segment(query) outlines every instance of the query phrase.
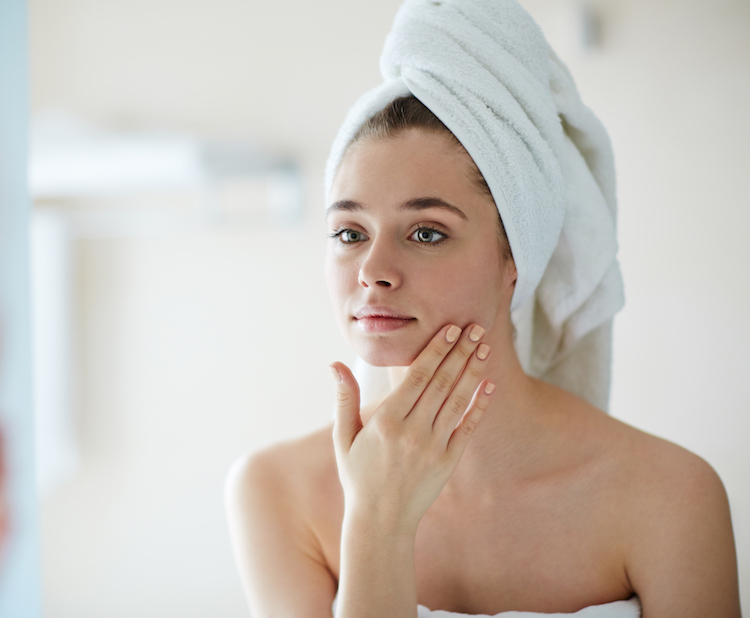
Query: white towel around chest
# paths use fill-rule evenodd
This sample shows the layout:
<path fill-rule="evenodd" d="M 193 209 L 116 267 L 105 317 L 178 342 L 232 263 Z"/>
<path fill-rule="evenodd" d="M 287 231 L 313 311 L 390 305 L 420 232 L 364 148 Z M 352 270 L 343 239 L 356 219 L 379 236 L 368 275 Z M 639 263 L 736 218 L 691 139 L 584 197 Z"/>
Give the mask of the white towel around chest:
<path fill-rule="evenodd" d="M 476 615 L 465 614 L 440 610 L 431 610 L 421 605 L 418 606 L 418 618 L 459 618 L 463 617 L 482 618 L 539 618 L 562 617 L 566 616 L 580 618 L 641 618 L 641 607 L 638 597 L 634 596 L 629 599 L 588 607 L 574 613 L 542 613 L 518 611 L 501 612 L 492 616 L 486 614 Z M 332 611 L 335 617 L 336 600 L 334 600 Z"/>

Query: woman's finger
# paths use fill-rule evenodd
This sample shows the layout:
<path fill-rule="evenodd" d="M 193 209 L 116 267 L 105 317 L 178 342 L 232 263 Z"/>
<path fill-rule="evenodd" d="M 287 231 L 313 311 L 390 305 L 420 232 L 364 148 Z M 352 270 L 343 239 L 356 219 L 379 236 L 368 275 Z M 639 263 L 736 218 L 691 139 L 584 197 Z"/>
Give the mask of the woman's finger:
<path fill-rule="evenodd" d="M 469 357 L 468 362 L 462 367 L 463 371 L 450 393 L 442 404 L 439 410 L 432 418 L 433 422 L 432 428 L 436 436 L 442 436 L 444 445 L 449 439 L 453 431 L 467 410 L 475 394 L 480 383 L 486 374 L 485 363 L 491 351 L 487 344 L 481 343 Z"/>
<path fill-rule="evenodd" d="M 350 449 L 355 437 L 363 427 L 360 414 L 360 395 L 359 386 L 350 369 L 342 363 L 336 361 L 330 365 L 336 384 L 335 420 L 333 434 L 334 443 L 347 454 Z"/>
<path fill-rule="evenodd" d="M 406 417 L 411 411 L 434 376 L 435 372 L 459 339 L 462 331 L 458 326 L 450 325 L 442 328 L 438 332 L 422 351 L 409 367 L 402 383 L 393 393 L 391 401 L 393 405 L 387 407 L 402 418 Z"/>
<path fill-rule="evenodd" d="M 437 369 L 409 417 L 421 423 L 425 423 L 427 427 L 431 427 L 440 411 L 457 386 L 459 379 L 467 370 L 471 360 L 476 360 L 475 352 L 484 333 L 484 328 L 475 324 L 468 327 Z M 481 378 L 477 377 L 468 393 L 463 392 L 463 406 L 453 421 L 454 428 L 462 414 L 467 408 L 472 395 Z M 472 374 L 476 374 L 481 368 L 474 363 L 472 367 Z M 489 348 L 484 344 L 484 348 Z"/>
<path fill-rule="evenodd" d="M 495 389 L 495 385 L 487 380 L 483 380 L 477 389 L 467 410 L 453 431 L 448 442 L 447 449 L 447 455 L 455 464 L 459 460 L 475 431 L 481 419 L 489 404 L 492 395 Z"/>

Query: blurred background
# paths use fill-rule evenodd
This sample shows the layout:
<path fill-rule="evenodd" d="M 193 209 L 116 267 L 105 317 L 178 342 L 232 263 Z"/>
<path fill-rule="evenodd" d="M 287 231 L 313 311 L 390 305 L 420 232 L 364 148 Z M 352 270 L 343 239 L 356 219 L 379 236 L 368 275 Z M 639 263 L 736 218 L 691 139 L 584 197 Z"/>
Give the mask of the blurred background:
<path fill-rule="evenodd" d="M 323 170 L 328 148 L 347 109 L 363 91 L 379 83 L 379 52 L 400 2 L 214 0 L 29 0 L 31 107 L 32 281 L 35 403 L 44 615 L 48 618 L 247 616 L 247 611 L 230 548 L 223 507 L 225 471 L 241 453 L 315 429 L 332 419 L 330 361 L 353 361 L 335 325 L 324 284 Z M 616 321 L 612 415 L 682 445 L 708 460 L 724 479 L 733 513 L 744 607 L 750 607 L 750 362 L 750 242 L 750 202 L 745 183 L 750 165 L 750 4 L 746 0 L 522 0 L 573 73 L 584 99 L 611 131 L 619 180 L 621 258 L 628 304 Z"/>

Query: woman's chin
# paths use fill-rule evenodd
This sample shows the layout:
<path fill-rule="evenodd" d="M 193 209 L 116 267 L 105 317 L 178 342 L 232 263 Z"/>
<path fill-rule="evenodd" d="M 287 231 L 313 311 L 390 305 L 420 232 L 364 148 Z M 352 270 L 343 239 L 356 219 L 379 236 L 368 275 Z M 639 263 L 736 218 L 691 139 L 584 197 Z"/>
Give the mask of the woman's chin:
<path fill-rule="evenodd" d="M 415 320 L 413 325 L 391 331 L 379 332 L 367 332 L 357 327 L 351 328 L 345 331 L 349 343 L 359 357 L 372 366 L 379 367 L 409 367 L 429 343 L 439 329 L 437 327 L 434 332 L 424 324 L 420 324 Z"/>
<path fill-rule="evenodd" d="M 368 345 L 355 345 L 354 348 L 357 354 L 367 363 L 372 366 L 379 367 L 406 367 L 410 365 L 419 354 L 419 350 L 409 350 L 402 346 L 389 346 L 374 344 Z"/>

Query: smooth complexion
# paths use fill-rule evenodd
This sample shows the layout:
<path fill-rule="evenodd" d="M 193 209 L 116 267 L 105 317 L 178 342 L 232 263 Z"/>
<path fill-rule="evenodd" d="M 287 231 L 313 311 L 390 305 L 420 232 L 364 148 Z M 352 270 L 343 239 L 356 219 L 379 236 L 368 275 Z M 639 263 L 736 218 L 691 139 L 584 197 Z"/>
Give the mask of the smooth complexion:
<path fill-rule="evenodd" d="M 490 615 L 509 610 L 571 613 L 586 607 L 639 595 L 645 618 L 736 618 L 740 615 L 735 551 L 726 495 L 718 477 L 705 462 L 681 448 L 627 426 L 567 392 L 524 374 L 514 351 L 509 307 L 517 274 L 511 261 L 503 261 L 498 243 L 495 205 L 472 183 L 470 159 L 444 136 L 411 129 L 387 140 L 365 140 L 351 147 L 339 169 L 327 218 L 331 235 L 326 263 L 328 285 L 341 329 L 355 351 L 371 364 L 393 368 L 394 390 L 381 404 L 361 409 L 357 382 L 344 363 L 333 362 L 336 390 L 336 424 L 242 459 L 233 468 L 227 484 L 227 506 L 235 551 L 253 616 L 330 618 L 333 598 L 338 593 L 337 618 L 416 617 L 416 602 L 433 609 Z"/>
<path fill-rule="evenodd" d="M 414 556 L 417 526 L 450 478 L 496 387 L 482 377 L 491 371 L 488 360 L 493 343 L 507 342 L 510 334 L 508 309 L 515 281 L 515 268 L 501 259 L 497 233 L 497 213 L 491 200 L 469 186 L 470 159 L 442 136 L 410 130 L 397 137 L 397 149 L 389 139 L 355 144 L 342 162 L 333 187 L 334 201 L 327 212 L 332 241 L 327 256 L 327 280 L 342 331 L 354 349 L 373 365 L 409 368 L 394 376 L 394 394 L 376 409 L 362 416 L 352 374 L 340 362 L 333 365 L 339 388 L 334 441 L 339 472 L 347 501 L 342 530 L 339 614 L 358 617 L 364 611 L 391 616 L 412 615 L 418 599 Z M 402 173 L 412 167 L 416 173 Z"/>
<path fill-rule="evenodd" d="M 511 333 L 508 310 L 516 275 L 514 265 L 501 257 L 497 234 L 497 212 L 493 202 L 468 183 L 470 159 L 444 137 L 411 130 L 398 137 L 398 149 L 391 140 L 360 142 L 351 146 L 339 169 L 332 189 L 332 202 L 327 215 L 329 229 L 336 235 L 329 245 L 326 266 L 329 291 L 343 333 L 357 353 L 374 366 L 408 366 L 442 326 L 452 322 L 462 327 L 478 322 L 489 332 L 485 339 L 491 343 Z M 358 313 L 369 308 L 382 308 L 411 321 L 386 328 L 377 323 L 364 324 Z"/>

